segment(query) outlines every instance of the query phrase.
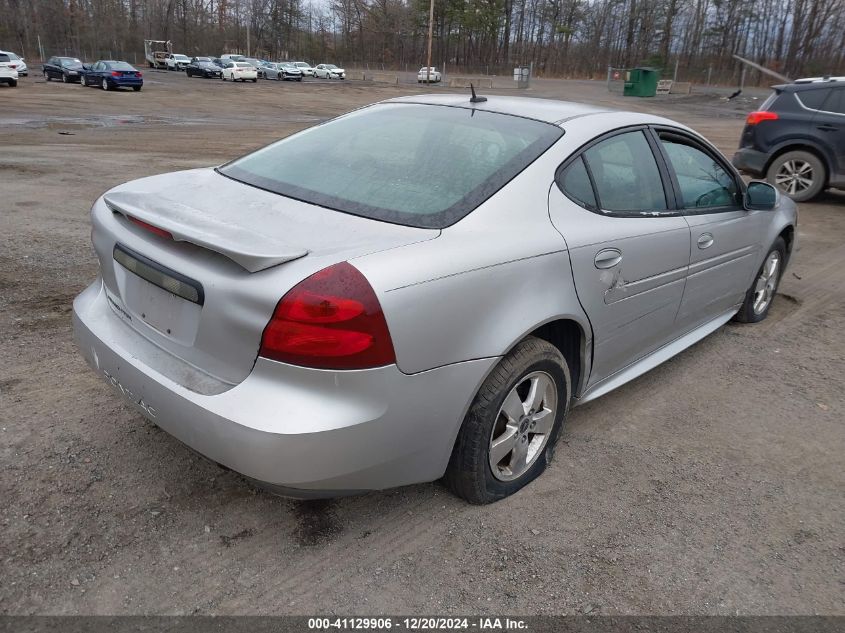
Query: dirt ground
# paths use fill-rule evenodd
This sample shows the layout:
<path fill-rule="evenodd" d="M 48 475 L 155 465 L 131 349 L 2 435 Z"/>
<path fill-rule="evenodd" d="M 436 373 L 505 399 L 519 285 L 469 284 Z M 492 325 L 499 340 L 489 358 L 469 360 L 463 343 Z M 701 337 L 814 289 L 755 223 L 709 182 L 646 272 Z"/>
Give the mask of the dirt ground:
<path fill-rule="evenodd" d="M 240 85 L 147 71 L 144 92 L 106 92 L 29 77 L 15 89 L 0 87 L 0 602 L 1 614 L 305 614 L 318 613 L 703 614 L 845 614 L 845 481 L 845 193 L 830 193 L 800 209 L 800 244 L 768 320 L 757 327 L 729 324 L 679 356 L 616 392 L 572 411 L 551 466 L 542 477 L 514 497 L 487 507 L 468 506 L 435 483 L 330 501 L 294 502 L 256 491 L 237 475 L 204 460 L 136 414 L 86 366 L 71 341 L 71 299 L 95 277 L 97 265 L 89 241 L 89 206 L 101 192 L 119 183 L 146 175 L 222 162 L 313 123 L 378 99 L 416 92 L 417 86 L 378 87 L 354 82 Z M 754 95 L 729 103 L 715 94 L 633 101 L 609 94 L 601 82 L 537 81 L 529 93 L 665 113 L 700 130 L 729 155 L 734 151 L 745 112 L 754 108 Z"/>

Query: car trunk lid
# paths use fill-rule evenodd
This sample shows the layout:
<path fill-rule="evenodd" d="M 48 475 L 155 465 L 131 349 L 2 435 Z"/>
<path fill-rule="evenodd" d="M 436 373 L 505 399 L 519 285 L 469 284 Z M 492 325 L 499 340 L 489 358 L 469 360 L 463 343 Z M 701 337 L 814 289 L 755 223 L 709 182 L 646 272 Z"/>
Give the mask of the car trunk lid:
<path fill-rule="evenodd" d="M 371 253 L 437 237 L 440 231 L 395 225 L 341 213 L 274 194 L 234 181 L 207 168 L 158 176 L 127 183 L 108 192 L 94 205 L 92 238 L 100 261 L 106 295 L 113 312 L 131 328 L 167 353 L 218 380 L 235 385 L 247 376 L 254 364 L 263 331 L 281 297 L 298 282 L 324 267 Z"/>

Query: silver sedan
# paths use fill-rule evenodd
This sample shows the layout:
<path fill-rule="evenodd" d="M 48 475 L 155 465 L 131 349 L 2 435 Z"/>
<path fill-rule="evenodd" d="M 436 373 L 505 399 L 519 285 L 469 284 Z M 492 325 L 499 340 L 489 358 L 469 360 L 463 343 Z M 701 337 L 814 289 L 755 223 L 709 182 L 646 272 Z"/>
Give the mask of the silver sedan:
<path fill-rule="evenodd" d="M 548 100 L 448 95 L 394 99 L 367 107 L 294 135 L 219 167 L 149 177 L 116 187 L 97 200 L 92 209 L 93 239 L 101 274 L 74 302 L 74 326 L 79 348 L 93 368 L 140 413 L 200 453 L 285 495 L 314 498 L 444 479 L 454 492 L 473 503 L 491 502 L 517 491 L 544 471 L 570 407 L 592 400 L 639 376 L 733 319 L 748 324 L 765 319 L 796 240 L 797 207 L 766 183 L 744 184 L 729 162 L 696 132 L 665 118 Z"/>

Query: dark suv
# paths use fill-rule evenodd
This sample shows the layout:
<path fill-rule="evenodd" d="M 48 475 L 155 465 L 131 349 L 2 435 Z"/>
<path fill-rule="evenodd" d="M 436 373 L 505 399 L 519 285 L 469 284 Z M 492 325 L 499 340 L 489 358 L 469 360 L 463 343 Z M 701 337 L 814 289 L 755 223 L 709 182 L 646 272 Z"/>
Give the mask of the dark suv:
<path fill-rule="evenodd" d="M 790 84 L 774 86 L 774 91 L 758 110 L 748 115 L 739 148 L 732 161 L 737 168 L 756 177 L 763 177 L 795 201 L 807 201 L 829 187 L 845 188 L 845 78 L 802 79 Z"/>

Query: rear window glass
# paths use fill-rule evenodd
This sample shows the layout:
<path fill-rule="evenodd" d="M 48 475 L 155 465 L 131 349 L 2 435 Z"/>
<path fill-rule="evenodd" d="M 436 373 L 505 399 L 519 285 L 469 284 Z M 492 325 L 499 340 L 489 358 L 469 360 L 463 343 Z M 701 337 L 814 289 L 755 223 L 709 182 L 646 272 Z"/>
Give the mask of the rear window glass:
<path fill-rule="evenodd" d="M 461 219 L 517 175 L 563 135 L 562 129 L 554 125 L 520 117 L 463 108 L 415 104 L 384 104 L 366 108 L 304 131 L 223 166 L 220 172 L 235 179 L 283 195 L 340 211 L 409 226 L 443 228 Z"/>
<path fill-rule="evenodd" d="M 10 62 L 11 60 L 9 56 L 4 54 L 0 54 L 0 62 Z"/>
<path fill-rule="evenodd" d="M 796 92 L 796 96 L 805 107 L 816 110 L 821 109 L 831 91 L 828 87 L 823 89 L 808 90 Z"/>
<path fill-rule="evenodd" d="M 128 71 L 135 70 L 131 65 L 125 62 L 111 62 L 107 64 L 108 68 L 115 70 Z"/>
<path fill-rule="evenodd" d="M 771 93 L 767 99 L 760 106 L 759 110 L 764 111 L 768 111 L 771 107 L 777 98 L 780 94 L 780 92 L 776 91 Z"/>

